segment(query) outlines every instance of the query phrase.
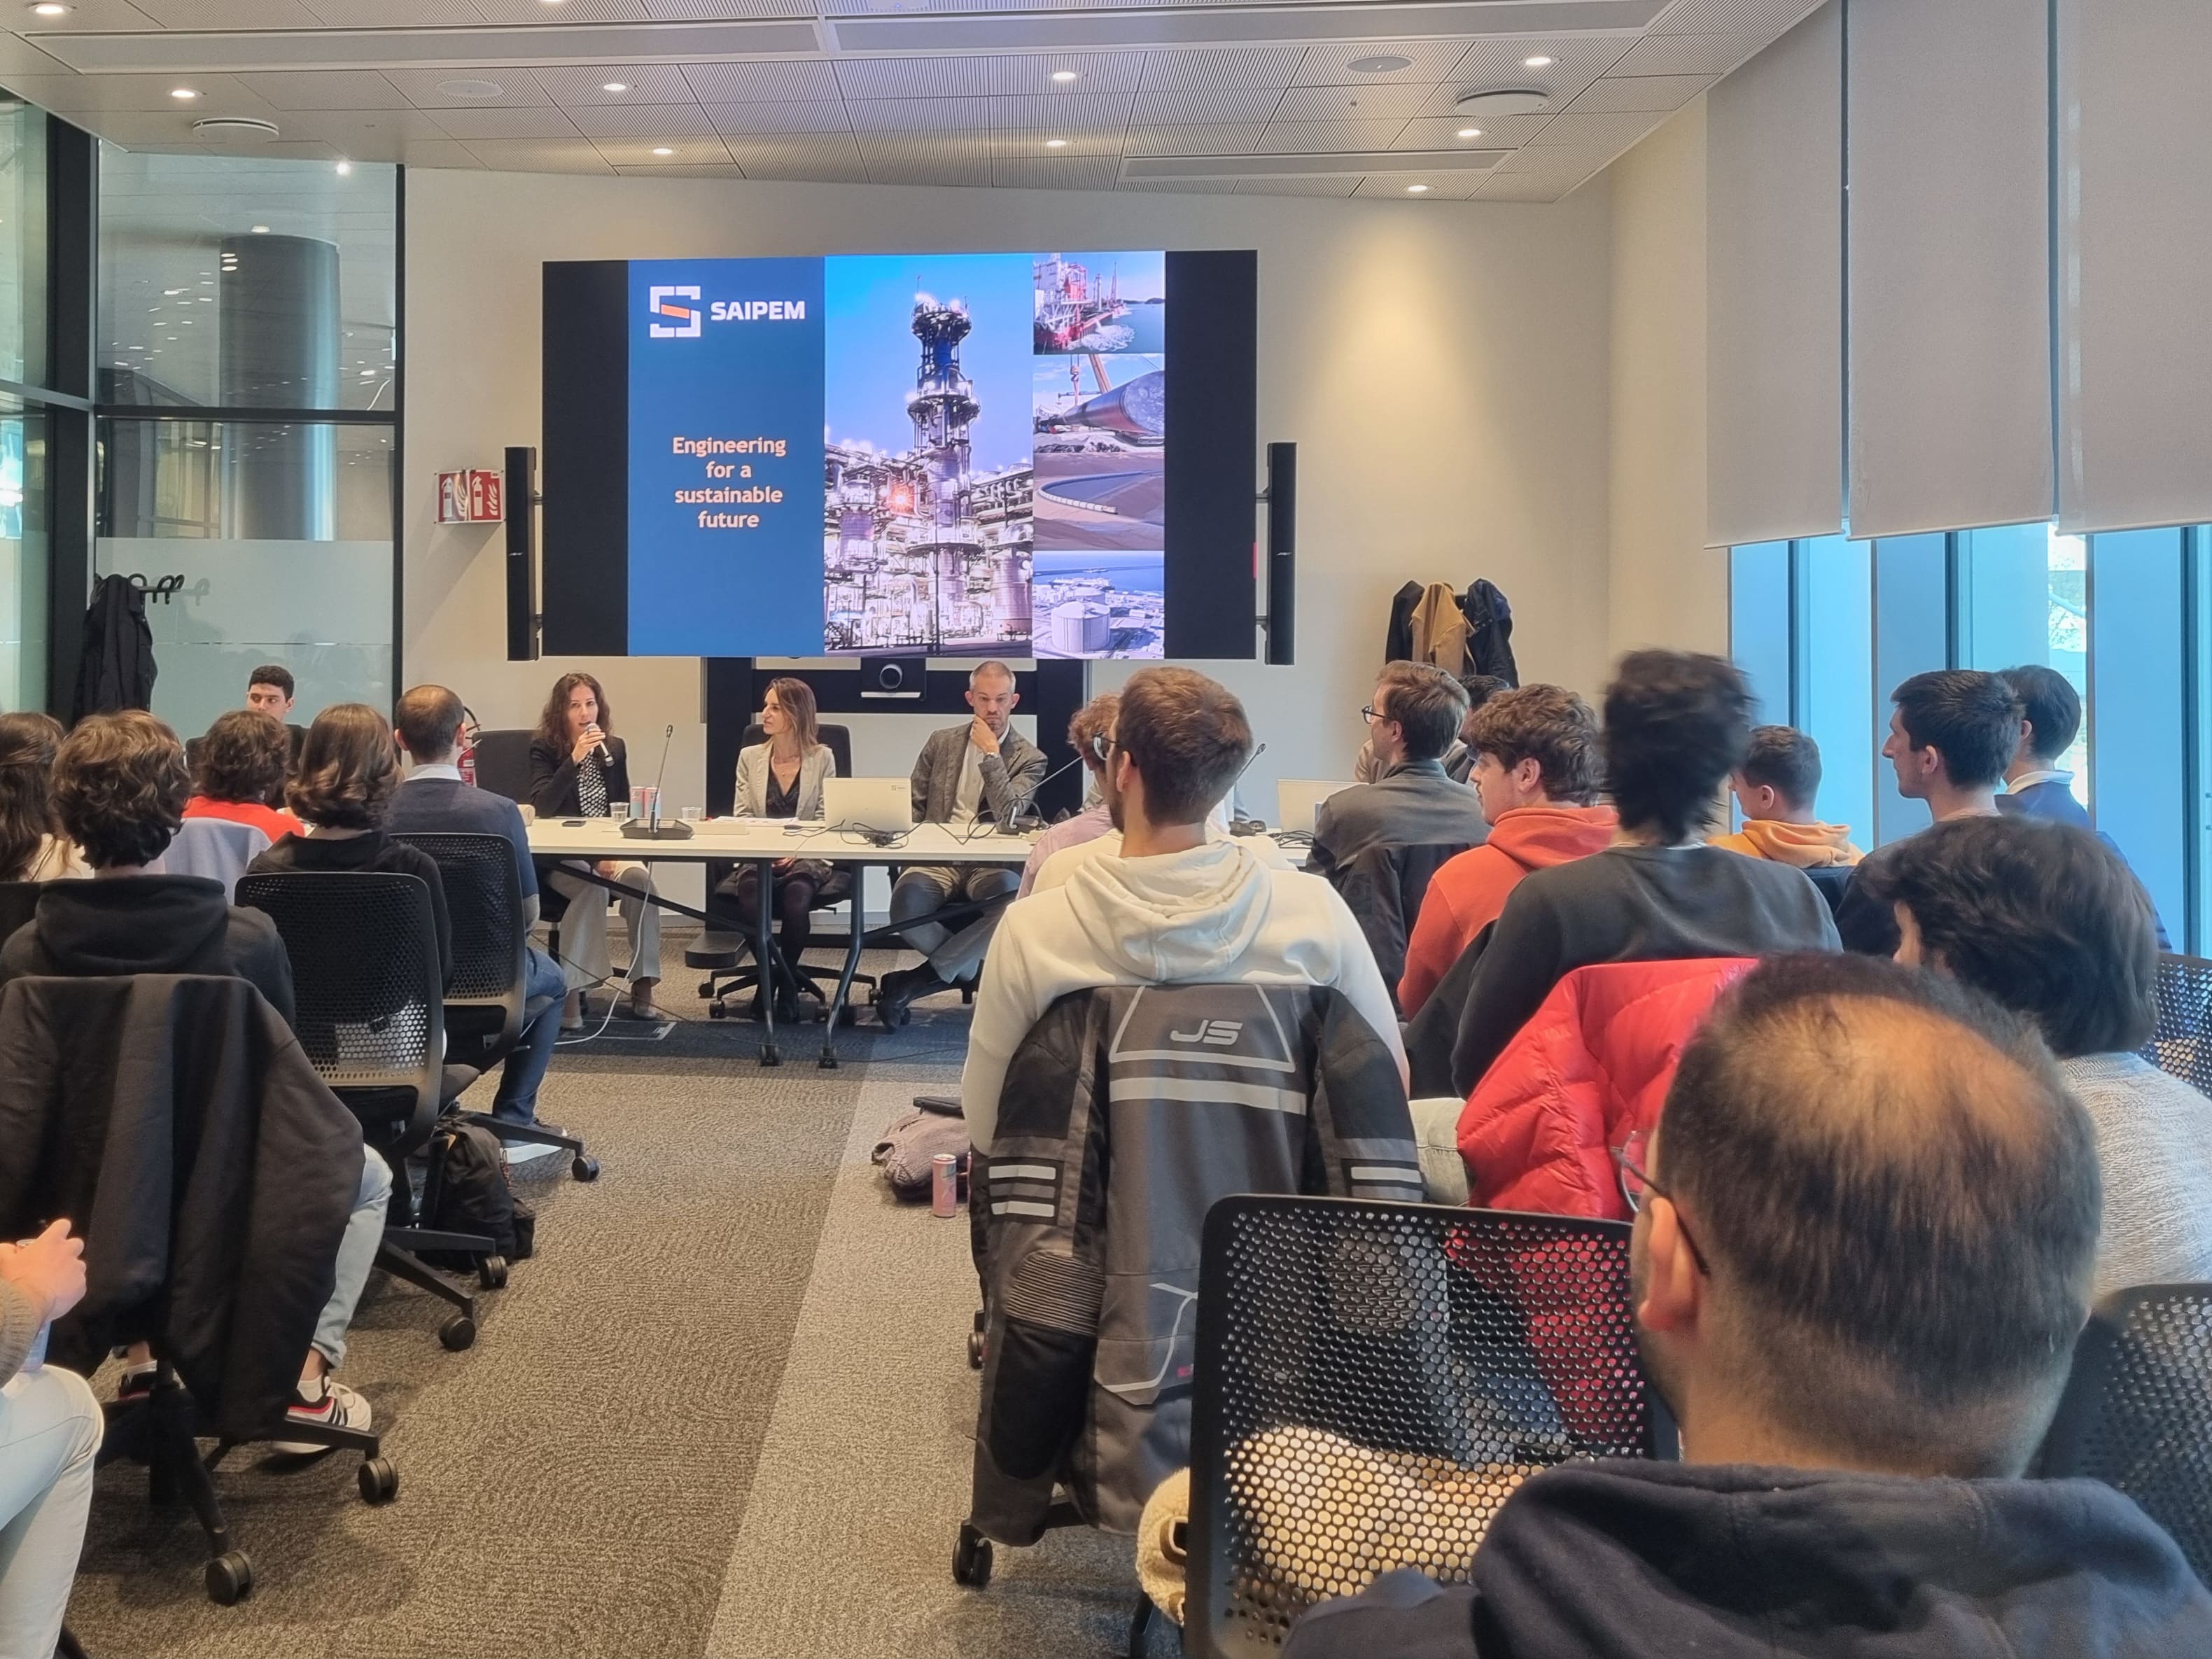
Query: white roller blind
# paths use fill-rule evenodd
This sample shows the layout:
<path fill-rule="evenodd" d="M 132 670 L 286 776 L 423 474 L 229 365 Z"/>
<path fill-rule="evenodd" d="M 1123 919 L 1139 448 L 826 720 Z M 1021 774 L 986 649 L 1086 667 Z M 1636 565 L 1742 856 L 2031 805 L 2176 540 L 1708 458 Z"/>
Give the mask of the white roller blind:
<path fill-rule="evenodd" d="M 2057 0 L 2060 519 L 2068 530 L 2103 531 L 2212 521 L 2212 102 L 2203 82 L 2212 55 L 2212 6 L 2168 0 Z"/>
<path fill-rule="evenodd" d="M 1708 545 L 1732 545 L 1837 533 L 1842 526 L 1843 222 L 1842 0 L 1833 0 L 1712 90 L 1708 99 Z"/>
<path fill-rule="evenodd" d="M 2048 15 L 2045 0 L 1850 0 L 1847 22 L 1850 515 L 1854 536 L 1892 535 L 2047 518 L 2054 507 L 2050 318 Z"/>

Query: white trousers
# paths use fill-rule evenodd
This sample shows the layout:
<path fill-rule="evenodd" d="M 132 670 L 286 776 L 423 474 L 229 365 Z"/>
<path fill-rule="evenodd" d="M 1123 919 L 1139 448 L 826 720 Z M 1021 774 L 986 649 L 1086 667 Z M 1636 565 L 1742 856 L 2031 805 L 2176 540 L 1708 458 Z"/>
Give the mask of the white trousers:
<path fill-rule="evenodd" d="M 49 1365 L 20 1373 L 0 1389 L 0 1654 L 46 1659 L 54 1650 L 70 1597 L 83 1540 L 103 1420 L 100 1406 L 82 1376 Z"/>
<path fill-rule="evenodd" d="M 613 977 L 608 933 L 608 890 L 563 868 L 549 872 L 546 883 L 570 901 L 558 924 L 560 957 L 568 989 L 571 991 L 606 982 Z M 626 893 L 618 901 L 630 942 L 634 977 L 659 978 L 659 907 Z M 642 864 L 618 866 L 612 878 L 641 892 L 653 891 L 650 874 Z"/>

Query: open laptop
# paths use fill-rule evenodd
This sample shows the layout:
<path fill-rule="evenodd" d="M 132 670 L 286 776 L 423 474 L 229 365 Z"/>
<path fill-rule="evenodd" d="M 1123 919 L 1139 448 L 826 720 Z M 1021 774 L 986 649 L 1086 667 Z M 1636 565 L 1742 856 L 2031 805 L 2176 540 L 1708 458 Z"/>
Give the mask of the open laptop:
<path fill-rule="evenodd" d="M 1278 781 L 1279 828 L 1285 831 L 1310 832 L 1314 827 L 1317 809 L 1322 802 L 1334 793 L 1356 786 L 1352 782 L 1286 779 Z"/>
<path fill-rule="evenodd" d="M 911 781 L 906 778 L 830 778 L 823 781 L 824 823 L 830 827 L 896 832 L 913 829 Z"/>

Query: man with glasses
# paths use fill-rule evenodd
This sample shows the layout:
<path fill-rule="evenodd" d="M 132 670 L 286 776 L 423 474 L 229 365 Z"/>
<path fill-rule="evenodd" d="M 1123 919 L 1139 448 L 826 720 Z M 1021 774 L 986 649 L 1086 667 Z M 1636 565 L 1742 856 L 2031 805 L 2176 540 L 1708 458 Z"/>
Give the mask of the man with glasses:
<path fill-rule="evenodd" d="M 2168 1537 L 2130 1501 L 2098 1481 L 2021 1479 L 2056 1407 L 2087 1306 L 2100 1201 L 2092 1128 L 2029 1027 L 1962 987 L 1885 961 L 1832 954 L 1778 957 L 1741 981 L 1685 1054 L 1653 1142 L 1614 1154 L 1635 1207 L 1629 1296 L 1646 1367 L 1680 1425 L 1681 1462 L 1564 1463 L 1527 1481 L 1498 1514 L 1464 1583 L 1444 1588 L 1411 1571 L 1386 1574 L 1361 1596 L 1316 1607 L 1292 1630 L 1284 1659 L 1417 1654 L 1449 1659 L 1533 1653 L 1736 1658 L 1879 1653 L 1887 1659 L 2212 1653 L 2212 1600 Z"/>
<path fill-rule="evenodd" d="M 1481 844 L 1488 830 L 1477 793 L 1448 776 L 1441 757 L 1455 740 L 1468 708 L 1468 693 L 1456 679 L 1432 665 L 1401 661 L 1386 665 L 1363 714 L 1378 767 L 1376 781 L 1341 790 L 1322 803 L 1316 816 L 1307 871 L 1337 880 L 1365 850 L 1377 845 L 1442 845 L 1466 848 Z"/>

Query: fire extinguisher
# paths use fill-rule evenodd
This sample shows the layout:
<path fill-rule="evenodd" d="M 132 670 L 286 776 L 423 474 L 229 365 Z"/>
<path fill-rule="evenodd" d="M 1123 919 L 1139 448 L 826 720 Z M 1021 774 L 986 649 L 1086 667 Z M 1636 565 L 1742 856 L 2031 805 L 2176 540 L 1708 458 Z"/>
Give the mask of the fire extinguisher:
<path fill-rule="evenodd" d="M 480 726 L 472 712 L 465 706 L 463 720 L 459 731 L 456 766 L 463 781 L 472 787 L 477 783 L 475 750 Z"/>

